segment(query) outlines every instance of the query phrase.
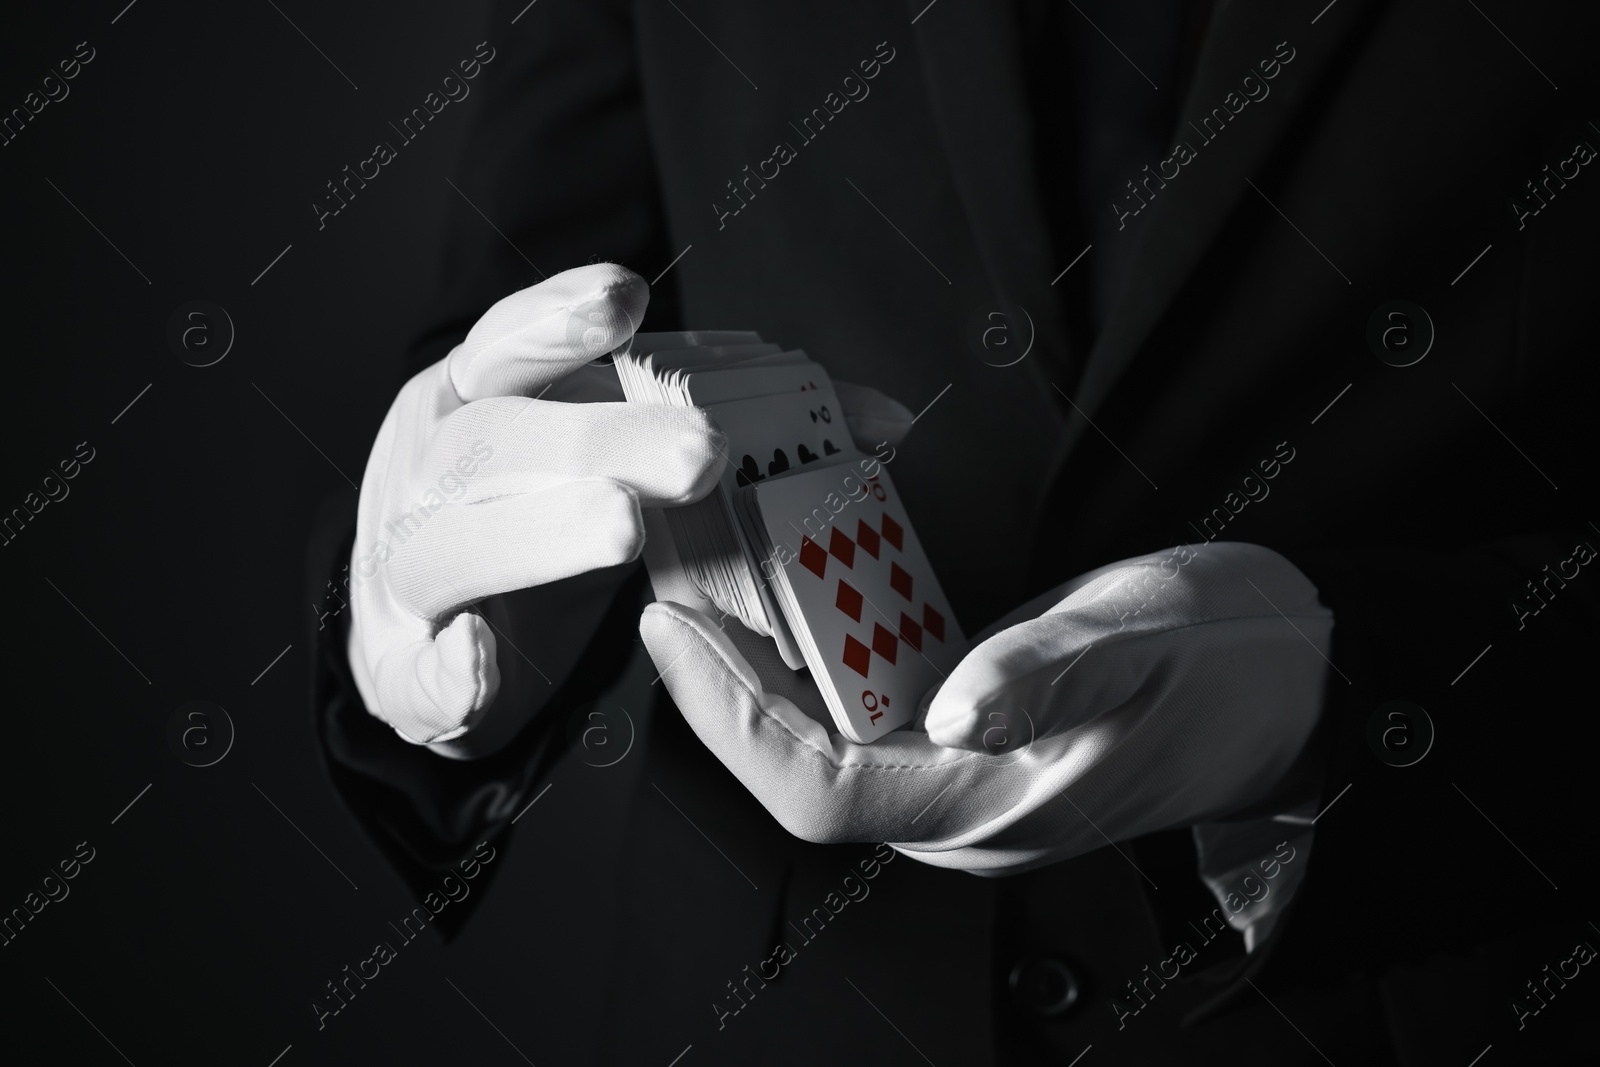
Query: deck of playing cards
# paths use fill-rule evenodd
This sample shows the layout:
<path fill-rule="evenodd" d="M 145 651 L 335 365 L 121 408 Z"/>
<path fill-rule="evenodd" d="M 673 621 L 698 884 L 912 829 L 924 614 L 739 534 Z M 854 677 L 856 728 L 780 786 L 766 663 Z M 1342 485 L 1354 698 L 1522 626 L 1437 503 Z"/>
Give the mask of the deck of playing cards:
<path fill-rule="evenodd" d="M 866 454 L 852 440 L 829 375 L 803 352 L 764 342 L 752 331 L 638 334 L 614 359 L 627 401 L 703 407 L 727 437 L 727 458 L 718 487 L 696 504 L 664 511 L 671 552 L 646 554 L 656 587 L 686 580 L 719 611 L 775 642 L 784 662 L 793 670 L 809 669 L 841 733 L 866 744 L 914 718 L 921 695 L 944 678 L 966 652 L 966 643 L 888 475 L 892 448 Z"/>

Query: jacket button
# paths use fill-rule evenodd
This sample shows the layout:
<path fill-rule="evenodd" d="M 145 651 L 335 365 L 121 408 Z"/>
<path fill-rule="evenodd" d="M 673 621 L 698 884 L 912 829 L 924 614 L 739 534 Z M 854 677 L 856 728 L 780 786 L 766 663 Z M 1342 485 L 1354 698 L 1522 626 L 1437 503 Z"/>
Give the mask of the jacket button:
<path fill-rule="evenodd" d="M 1045 955 L 1022 960 L 1011 969 L 1008 982 L 1012 997 L 1020 1007 L 1038 1017 L 1054 1019 L 1067 1016 L 1080 998 L 1081 984 L 1078 976 L 1065 960 L 1056 955 Z"/>

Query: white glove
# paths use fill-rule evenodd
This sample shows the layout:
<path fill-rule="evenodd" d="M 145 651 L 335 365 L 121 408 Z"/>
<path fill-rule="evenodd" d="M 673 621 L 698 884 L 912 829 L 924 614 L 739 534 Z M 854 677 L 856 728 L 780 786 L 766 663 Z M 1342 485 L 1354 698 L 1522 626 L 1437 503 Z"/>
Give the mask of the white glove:
<path fill-rule="evenodd" d="M 1283 557 L 1260 546 L 1218 542 L 1125 560 L 1082 576 L 1013 613 L 1013 624 L 980 643 L 924 701 L 918 722 L 864 747 L 833 733 L 813 684 L 783 667 L 770 643 L 735 625 L 720 629 L 703 615 L 674 603 L 653 603 L 642 616 L 641 634 L 675 701 L 699 737 L 790 833 L 814 842 L 885 841 L 925 863 L 986 874 L 1016 873 L 1156 830 L 1209 822 L 1266 798 L 1306 744 L 1320 710 L 1333 619 L 1310 582 Z"/>
<path fill-rule="evenodd" d="M 459 759 L 485 754 L 515 734 L 577 660 L 618 583 L 599 571 L 637 558 L 645 538 L 640 508 L 682 505 L 710 492 L 726 459 L 724 438 L 701 410 L 625 404 L 615 367 L 590 363 L 628 341 L 645 315 L 649 286 L 619 265 L 597 264 L 564 272 L 498 302 L 476 323 L 460 346 L 402 387 L 377 436 L 363 478 L 350 574 L 352 617 L 347 652 L 365 706 L 406 739 Z M 835 382 L 847 425 L 857 440 L 899 439 L 913 419 L 908 409 L 870 387 Z M 491 615 L 519 636 L 503 675 Z M 480 614 L 463 609 L 484 597 L 495 597 Z M 522 680 L 499 698 L 503 677 Z"/>
<path fill-rule="evenodd" d="M 640 506 L 681 505 L 703 496 L 716 483 L 724 440 L 700 410 L 584 401 L 621 397 L 614 367 L 587 365 L 630 339 L 649 302 L 646 282 L 619 266 L 601 263 L 566 271 L 495 303 L 445 359 L 421 372 L 403 387 L 379 430 L 363 477 L 351 571 L 354 610 L 347 651 L 365 707 L 417 744 L 447 742 L 474 728 L 495 699 L 501 681 L 494 633 L 483 616 L 462 609 L 479 599 L 633 561 L 644 543 Z"/>

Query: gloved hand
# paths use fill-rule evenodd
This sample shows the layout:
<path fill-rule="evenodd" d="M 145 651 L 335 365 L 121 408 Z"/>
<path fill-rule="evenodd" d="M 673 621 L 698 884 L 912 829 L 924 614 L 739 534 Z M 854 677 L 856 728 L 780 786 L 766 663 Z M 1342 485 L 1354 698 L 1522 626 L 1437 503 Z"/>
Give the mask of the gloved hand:
<path fill-rule="evenodd" d="M 813 684 L 783 667 L 770 642 L 674 603 L 653 603 L 643 614 L 640 631 L 666 685 L 697 735 L 791 833 L 814 842 L 884 841 L 927 863 L 990 875 L 1023 871 L 1149 832 L 1222 818 L 1267 797 L 1305 745 L 1319 714 L 1333 619 L 1308 579 L 1278 553 L 1248 544 L 1216 542 L 1122 561 L 1079 577 L 1019 610 L 981 643 L 924 700 L 916 723 L 864 747 L 835 734 Z"/>
<path fill-rule="evenodd" d="M 513 736 L 575 662 L 619 582 L 609 568 L 637 559 L 646 536 L 640 509 L 688 504 L 713 489 L 725 458 L 724 437 L 701 410 L 624 403 L 615 367 L 590 362 L 629 341 L 647 310 L 648 285 L 620 266 L 602 263 L 566 271 L 496 302 L 445 359 L 421 372 L 402 388 L 379 430 L 363 478 L 350 571 L 352 615 L 346 651 L 365 707 L 408 740 L 457 758 L 481 755 Z M 907 409 L 870 388 L 835 382 L 847 424 L 858 439 L 878 440 L 911 422 Z M 503 676 L 491 614 L 500 618 L 499 636 L 516 647 Z M 498 700 L 503 677 L 521 678 L 522 685 Z M 478 611 L 464 610 L 483 598 L 493 598 Z"/>
<path fill-rule="evenodd" d="M 501 686 L 495 634 L 482 615 L 461 609 L 482 597 L 549 583 L 635 559 L 643 543 L 640 506 L 687 504 L 715 485 L 724 441 L 699 410 L 588 401 L 622 398 L 613 367 L 588 365 L 630 339 L 649 302 L 646 282 L 619 266 L 601 263 L 566 271 L 496 302 L 446 358 L 416 375 L 402 388 L 378 432 L 363 478 L 351 570 L 353 615 L 347 651 L 365 706 L 416 744 L 450 741 L 476 727 Z"/>

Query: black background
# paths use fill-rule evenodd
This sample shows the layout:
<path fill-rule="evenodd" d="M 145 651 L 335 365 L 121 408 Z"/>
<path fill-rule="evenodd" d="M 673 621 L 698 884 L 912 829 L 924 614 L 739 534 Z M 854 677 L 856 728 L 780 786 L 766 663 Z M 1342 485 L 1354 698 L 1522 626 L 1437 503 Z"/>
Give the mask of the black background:
<path fill-rule="evenodd" d="M 0 804 L 7 813 L 0 906 L 8 912 L 83 840 L 97 856 L 0 954 L 8 1062 L 122 1063 L 107 1041 L 133 1062 L 269 1062 L 292 1043 L 282 1062 L 523 1062 L 475 1007 L 536 1063 L 583 1061 L 598 1009 L 612 859 L 603 848 L 637 760 L 604 770 L 569 761 L 496 859 L 499 883 L 459 942 L 444 951 L 432 933 L 405 947 L 368 992 L 318 1034 L 308 1003 L 343 966 L 364 958 L 414 903 L 345 812 L 321 768 L 306 705 L 311 608 L 302 594 L 306 533 L 320 499 L 356 491 L 372 436 L 398 385 L 421 305 L 436 288 L 449 184 L 481 94 L 452 105 L 320 233 L 311 205 L 341 168 L 369 155 L 373 144 L 487 36 L 485 3 L 231 4 L 118 0 L 9 10 L 0 43 L 0 98 L 7 113 L 83 40 L 96 50 L 62 101 L 49 104 L 0 155 L 6 238 L 0 265 L 8 339 L 4 509 L 15 507 L 83 440 L 96 456 L 3 552 L 0 579 L 9 608 L 5 764 Z M 168 718 L 191 698 L 222 705 L 238 732 L 227 758 L 205 769 L 182 764 L 167 743 Z M 206 369 L 185 365 L 167 343 L 168 320 L 181 303 L 199 299 L 223 306 L 237 329 L 230 354 Z M 493 35 L 499 48 L 538 28 L 532 16 Z"/>

